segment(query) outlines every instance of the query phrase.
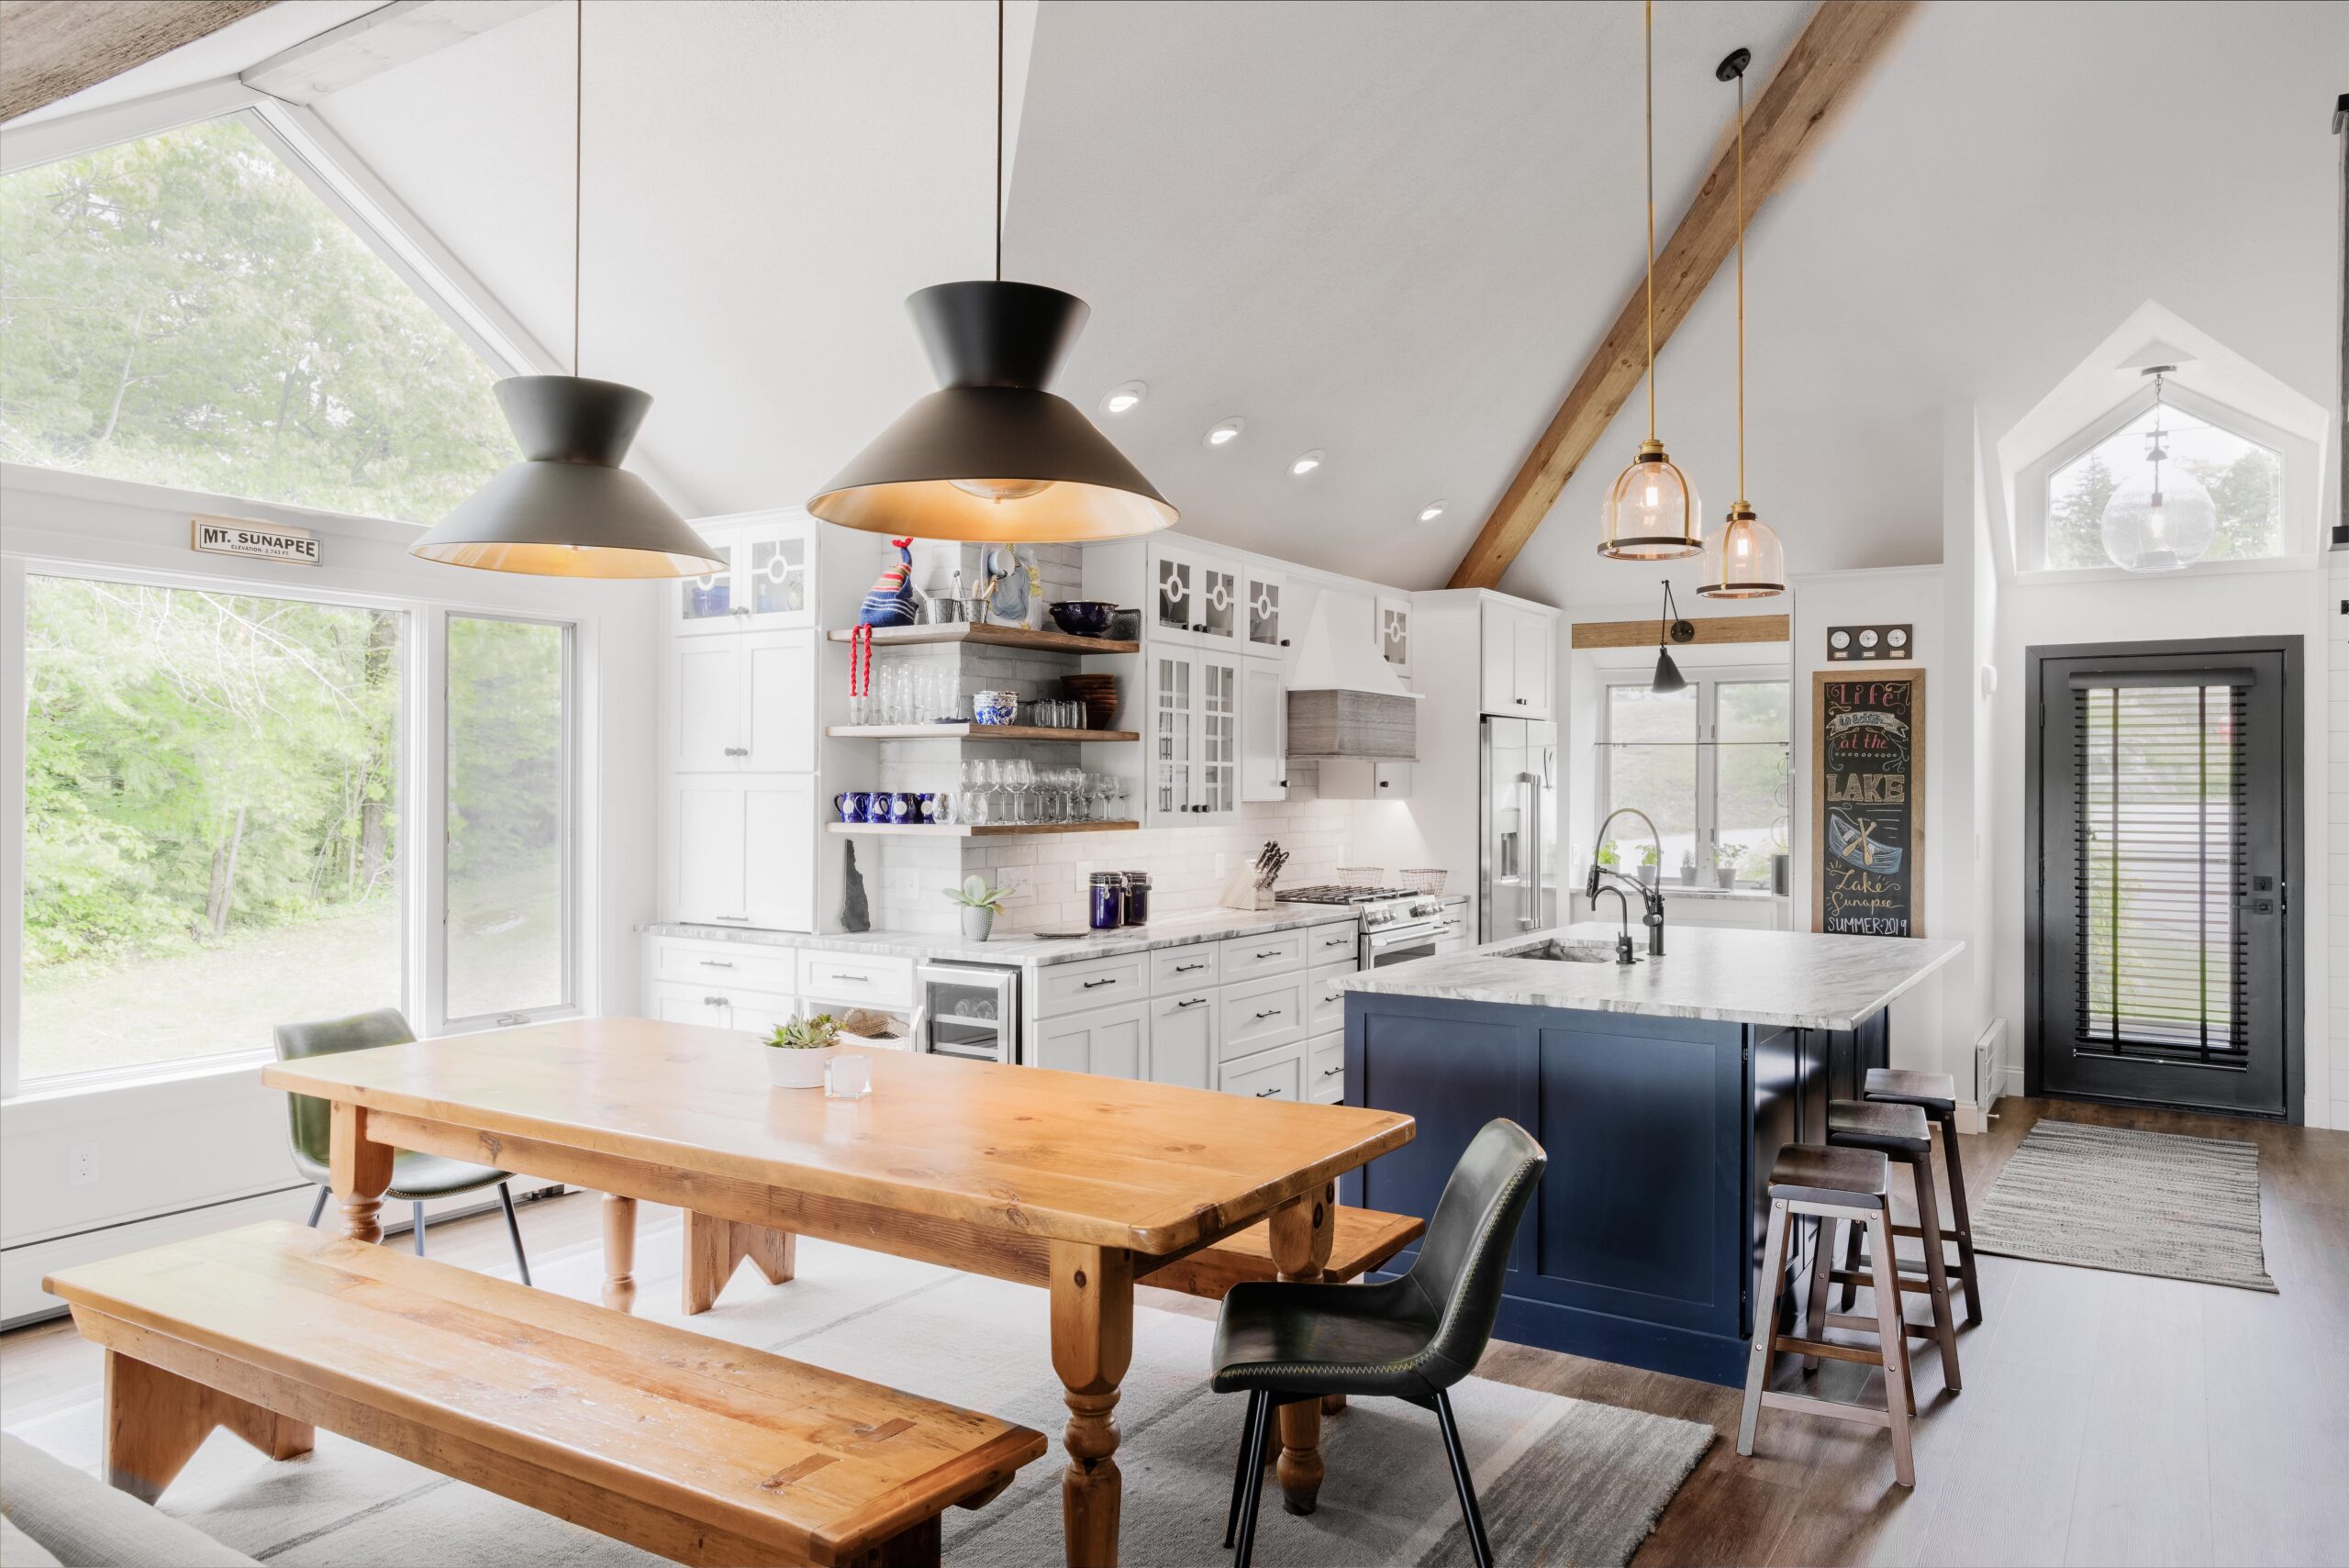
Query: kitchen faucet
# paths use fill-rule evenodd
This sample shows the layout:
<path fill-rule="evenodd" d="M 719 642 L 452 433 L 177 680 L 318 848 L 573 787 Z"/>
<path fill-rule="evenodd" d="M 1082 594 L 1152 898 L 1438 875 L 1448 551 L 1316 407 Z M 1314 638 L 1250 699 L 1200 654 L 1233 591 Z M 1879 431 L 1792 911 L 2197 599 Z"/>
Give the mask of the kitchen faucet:
<path fill-rule="evenodd" d="M 1628 900 L 1620 887 L 1609 885 L 1598 891 L 1614 895 L 1618 899 L 1622 929 L 1617 943 L 1617 964 L 1631 965 L 1638 962 L 1629 928 Z M 1589 899 L 1595 912 L 1597 894 L 1593 894 Z"/>
<path fill-rule="evenodd" d="M 1640 893 L 1644 907 L 1643 922 L 1648 929 L 1650 957 L 1664 956 L 1664 901 L 1660 891 L 1604 865 L 1597 859 L 1598 849 L 1606 844 L 1608 828 L 1618 817 L 1631 814 L 1646 825 L 1661 859 L 1661 837 L 1652 818 L 1636 807 L 1616 807 L 1600 824 L 1585 892 L 1591 908 L 1595 913 L 1603 874 Z"/>

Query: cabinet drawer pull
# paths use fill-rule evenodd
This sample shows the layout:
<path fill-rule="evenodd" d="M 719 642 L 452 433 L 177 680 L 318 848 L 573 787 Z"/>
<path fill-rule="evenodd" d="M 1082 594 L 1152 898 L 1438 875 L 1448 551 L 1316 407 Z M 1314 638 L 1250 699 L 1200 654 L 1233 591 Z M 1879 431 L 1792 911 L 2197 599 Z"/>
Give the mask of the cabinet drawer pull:
<path fill-rule="evenodd" d="M 1330 948 L 1350 947 L 1355 944 L 1353 938 L 1325 939 L 1323 945 Z"/>
<path fill-rule="evenodd" d="M 1208 968 L 1205 963 L 1192 963 L 1176 965 L 1172 973 L 1187 973 Z"/>
<path fill-rule="evenodd" d="M 1257 1092 L 1253 1097 L 1272 1097 L 1279 1094 L 1279 1089 L 1275 1087 Z"/>
<path fill-rule="evenodd" d="M 1324 1070 L 1321 1074 L 1323 1077 L 1341 1075 L 1344 1069 L 1341 1066 Z"/>
<path fill-rule="evenodd" d="M 750 754 L 748 747 L 726 747 L 723 753 L 728 756 L 746 757 Z"/>
<path fill-rule="evenodd" d="M 1255 956 L 1259 961 L 1282 956 L 1282 951 L 1277 949 L 1265 951 L 1259 951 Z"/>
<path fill-rule="evenodd" d="M 706 995 L 703 999 L 704 1006 L 721 1006 L 729 1005 L 729 999 L 722 995 Z"/>
<path fill-rule="evenodd" d="M 738 915 L 719 915 L 712 917 L 714 920 L 722 922 L 749 923 L 750 917 L 746 913 Z"/>
<path fill-rule="evenodd" d="M 705 959 L 697 962 L 703 966 L 730 969 L 736 966 L 732 961 L 718 961 Z"/>
<path fill-rule="evenodd" d="M 1118 976 L 1106 976 L 1101 978 L 1082 983 L 1082 989 L 1091 989 L 1105 985 L 1114 984 L 1118 983 Z"/>
<path fill-rule="evenodd" d="M 843 972 L 831 972 L 829 977 L 839 980 L 862 983 L 870 983 L 870 976 L 866 974 Z"/>
<path fill-rule="evenodd" d="M 1256 1019 L 1260 1020 L 1273 1017 L 1280 1016 L 1283 1010 L 1279 1008 L 1268 1009 L 1270 1010 L 1258 1011 L 1254 1016 Z"/>
<path fill-rule="evenodd" d="M 1186 1008 L 1191 1006 L 1204 1004 L 1208 999 L 1203 996 L 1178 1001 L 1175 1005 L 1177 1008 Z"/>

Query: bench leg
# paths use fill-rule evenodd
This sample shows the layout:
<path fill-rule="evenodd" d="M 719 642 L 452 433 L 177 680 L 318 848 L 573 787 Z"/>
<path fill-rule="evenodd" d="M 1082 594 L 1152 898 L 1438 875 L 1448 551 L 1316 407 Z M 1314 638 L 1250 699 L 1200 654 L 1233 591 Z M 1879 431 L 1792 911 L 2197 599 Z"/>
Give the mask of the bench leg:
<path fill-rule="evenodd" d="M 714 1218 L 689 1209 L 685 1212 L 685 1270 L 682 1311 L 690 1317 L 710 1309 L 743 1260 L 747 1257 L 772 1284 L 786 1283 L 796 1275 L 796 1235 L 756 1225 Z"/>
<path fill-rule="evenodd" d="M 637 1201 L 632 1197 L 606 1193 L 602 1202 L 603 1238 L 606 1276 L 601 1294 L 602 1305 L 618 1311 L 631 1313 L 636 1295 L 633 1264 L 636 1242 Z"/>
<path fill-rule="evenodd" d="M 910 1528 L 855 1561 L 857 1568 L 940 1568 L 942 1561 L 942 1533 L 940 1517 L 934 1516 Z"/>
<path fill-rule="evenodd" d="M 273 1459 L 285 1460 L 310 1451 L 316 1440 L 313 1427 L 111 1350 L 106 1352 L 106 1472 L 110 1485 L 152 1505 L 216 1427 L 225 1427 Z"/>

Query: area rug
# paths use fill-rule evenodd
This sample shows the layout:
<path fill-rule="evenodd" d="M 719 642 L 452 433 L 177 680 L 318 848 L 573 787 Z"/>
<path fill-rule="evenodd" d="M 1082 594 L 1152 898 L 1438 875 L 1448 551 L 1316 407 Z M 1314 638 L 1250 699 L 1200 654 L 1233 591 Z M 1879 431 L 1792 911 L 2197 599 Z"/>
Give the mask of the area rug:
<path fill-rule="evenodd" d="M 946 1514 L 945 1562 L 1033 1568 L 1063 1561 L 1058 1438 L 1067 1415 L 1050 1370 L 1044 1296 L 1037 1290 L 835 1245 L 802 1240 L 797 1280 L 774 1288 L 744 1269 L 714 1311 L 686 1321 L 677 1312 L 680 1230 L 647 1224 L 639 1250 L 639 1314 L 971 1407 L 1046 1431 L 1055 1448 L 985 1509 Z M 280 1464 L 217 1432 L 163 1497 L 165 1510 L 271 1564 L 633 1567 L 660 1561 L 558 1519 L 321 1430 L 314 1454 Z M 1709 1427 L 1470 1378 L 1453 1396 L 1497 1561 L 1529 1564 L 1625 1564 L 1715 1437 Z M 1244 1401 L 1206 1390 L 1212 1323 L 1145 1307 L 1137 1308 L 1133 1355 L 1119 1407 L 1124 1560 L 1158 1568 L 1228 1562 L 1220 1537 Z M 1434 1416 L 1393 1400 L 1364 1400 L 1323 1423 L 1328 1473 L 1315 1515 L 1289 1517 L 1268 1484 L 1255 1553 L 1263 1564 L 1464 1564 L 1471 1562 Z M 10 1430 L 74 1463 L 97 1468 L 101 1427 L 94 1390 L 53 1410 L 11 1412 Z M 594 1300 L 602 1271 L 596 1250 L 584 1247 L 538 1262 L 540 1285 Z"/>
<path fill-rule="evenodd" d="M 2042 1119 L 2031 1129 L 1972 1218 L 1976 1251 L 2051 1262 L 2184 1280 L 2275 1293 L 2277 1288 L 2265 1268 L 2257 1149 L 2255 1144 Z"/>

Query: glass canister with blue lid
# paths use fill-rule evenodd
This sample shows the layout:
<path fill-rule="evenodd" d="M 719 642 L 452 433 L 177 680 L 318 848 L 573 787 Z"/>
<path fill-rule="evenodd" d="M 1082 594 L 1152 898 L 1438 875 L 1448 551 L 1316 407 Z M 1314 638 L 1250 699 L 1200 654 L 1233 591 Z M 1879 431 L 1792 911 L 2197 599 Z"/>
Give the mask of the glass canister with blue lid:
<path fill-rule="evenodd" d="M 1126 878 L 1123 873 L 1094 873 L 1090 879 L 1090 928 L 1095 930 L 1114 930 L 1126 924 L 1125 908 Z"/>

